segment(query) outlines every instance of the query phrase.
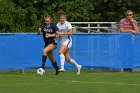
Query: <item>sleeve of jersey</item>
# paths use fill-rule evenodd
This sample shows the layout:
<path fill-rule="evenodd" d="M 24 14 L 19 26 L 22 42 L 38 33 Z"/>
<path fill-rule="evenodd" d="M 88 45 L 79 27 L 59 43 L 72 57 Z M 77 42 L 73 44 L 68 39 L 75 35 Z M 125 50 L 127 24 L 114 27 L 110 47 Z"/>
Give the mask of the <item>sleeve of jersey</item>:
<path fill-rule="evenodd" d="M 58 29 L 56 25 L 54 25 L 54 32 L 58 31 Z"/>
<path fill-rule="evenodd" d="M 71 30 L 72 26 L 69 22 L 67 25 L 69 30 L 70 28 Z"/>

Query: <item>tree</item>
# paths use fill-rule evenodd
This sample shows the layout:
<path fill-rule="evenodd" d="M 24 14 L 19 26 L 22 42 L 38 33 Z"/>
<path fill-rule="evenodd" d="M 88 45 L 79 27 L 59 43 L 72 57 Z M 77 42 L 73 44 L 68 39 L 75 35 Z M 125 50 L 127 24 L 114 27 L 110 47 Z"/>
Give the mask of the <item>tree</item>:
<path fill-rule="evenodd" d="M 0 22 L 0 31 L 3 32 L 13 31 L 14 30 L 13 26 L 14 28 L 14 18 L 13 20 L 14 16 L 13 14 L 15 13 L 15 8 L 13 3 L 7 0 L 0 0 L 0 19 L 1 17 Z"/>
<path fill-rule="evenodd" d="M 44 16 L 46 15 L 50 15 L 55 23 L 57 23 L 59 20 L 57 12 L 62 9 L 66 14 L 67 16 L 67 20 L 72 22 L 73 21 L 82 22 L 80 21 L 97 22 L 103 21 L 103 22 L 107 21 L 109 22 L 114 21 L 118 22 L 120 19 L 124 17 L 124 12 L 128 10 L 129 9 L 131 9 L 135 14 L 134 18 L 136 18 L 139 22 L 140 20 L 140 12 L 139 14 L 140 8 L 140 0 L 0 0 L 0 19 L 1 17 L 0 24 L 0 32 L 35 32 L 39 24 L 44 21 Z"/>

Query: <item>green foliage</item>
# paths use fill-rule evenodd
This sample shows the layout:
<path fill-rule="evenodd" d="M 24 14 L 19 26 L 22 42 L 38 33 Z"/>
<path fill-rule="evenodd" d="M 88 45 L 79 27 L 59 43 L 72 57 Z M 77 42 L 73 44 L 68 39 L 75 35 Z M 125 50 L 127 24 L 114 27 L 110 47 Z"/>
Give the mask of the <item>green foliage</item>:
<path fill-rule="evenodd" d="M 0 0 L 0 19 L 1 17 L 0 24 L 0 32 L 35 32 L 39 24 L 44 21 L 44 16 L 46 15 L 50 15 L 55 23 L 59 21 L 58 15 L 57 12 L 62 9 L 63 10 L 64 10 L 67 15 L 67 20 L 70 21 L 76 21 L 80 22 L 85 21 L 91 22 L 96 21 L 94 22 L 103 21 L 114 21 L 118 22 L 120 19 L 124 17 L 124 12 L 129 9 L 130 9 L 135 12 L 135 16 L 139 22 L 140 18 L 137 17 L 140 16 L 140 12 L 139 14 L 140 9 L 139 4 L 140 6 L 140 1 L 138 0 Z"/>
<path fill-rule="evenodd" d="M 2 32 L 7 32 L 8 30 L 12 30 L 14 25 L 13 21 L 14 23 L 14 21 L 13 17 L 14 19 L 15 8 L 13 3 L 11 2 L 6 2 L 9 0 L 0 0 L 0 28 Z"/>

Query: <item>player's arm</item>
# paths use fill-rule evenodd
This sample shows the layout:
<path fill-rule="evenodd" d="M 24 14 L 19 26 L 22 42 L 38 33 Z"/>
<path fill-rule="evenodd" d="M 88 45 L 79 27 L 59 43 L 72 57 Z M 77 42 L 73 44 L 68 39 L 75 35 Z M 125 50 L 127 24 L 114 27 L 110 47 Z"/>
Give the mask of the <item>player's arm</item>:
<path fill-rule="evenodd" d="M 46 36 L 47 38 L 52 37 L 56 37 L 57 33 L 56 33 L 58 30 L 56 26 L 54 26 L 54 33 L 52 34 L 48 34 L 47 32 Z"/>
<path fill-rule="evenodd" d="M 58 36 L 59 35 L 72 35 L 73 33 L 72 27 L 71 29 L 70 29 L 66 32 L 57 32 L 59 31 L 56 32 Z"/>
<path fill-rule="evenodd" d="M 72 35 L 73 33 L 72 29 L 69 29 L 68 32 L 61 32 L 57 31 L 57 33 L 56 31 L 57 35 Z"/>
<path fill-rule="evenodd" d="M 41 31 L 41 28 L 38 28 L 37 34 L 40 35 Z"/>
<path fill-rule="evenodd" d="M 73 33 L 73 29 L 72 28 L 70 29 L 66 32 L 63 32 L 63 35 L 72 35 Z"/>
<path fill-rule="evenodd" d="M 40 24 L 38 28 L 37 34 L 40 35 L 42 31 L 42 25 L 44 24 Z"/>
<path fill-rule="evenodd" d="M 54 34 L 46 34 L 46 38 L 52 37 L 56 37 L 56 33 L 52 33 Z"/>

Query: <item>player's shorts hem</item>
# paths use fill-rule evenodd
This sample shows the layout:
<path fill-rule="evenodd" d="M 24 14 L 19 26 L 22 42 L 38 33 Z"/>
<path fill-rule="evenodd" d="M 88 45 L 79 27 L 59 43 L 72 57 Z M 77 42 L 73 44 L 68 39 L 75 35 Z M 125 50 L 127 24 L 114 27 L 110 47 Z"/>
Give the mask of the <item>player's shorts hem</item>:
<path fill-rule="evenodd" d="M 61 46 L 66 46 L 69 50 L 72 46 L 72 41 L 70 41 L 66 43 L 62 43 Z"/>
<path fill-rule="evenodd" d="M 57 43 L 47 43 L 49 44 L 45 44 L 44 47 L 46 47 L 50 44 L 52 44 L 56 47 L 54 48 L 57 48 Z"/>

